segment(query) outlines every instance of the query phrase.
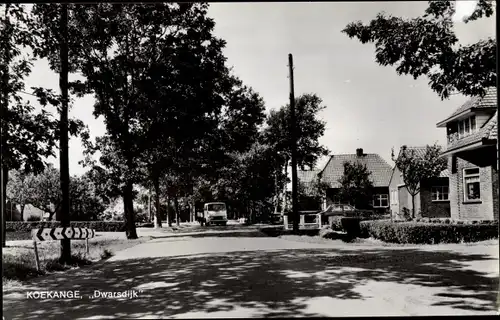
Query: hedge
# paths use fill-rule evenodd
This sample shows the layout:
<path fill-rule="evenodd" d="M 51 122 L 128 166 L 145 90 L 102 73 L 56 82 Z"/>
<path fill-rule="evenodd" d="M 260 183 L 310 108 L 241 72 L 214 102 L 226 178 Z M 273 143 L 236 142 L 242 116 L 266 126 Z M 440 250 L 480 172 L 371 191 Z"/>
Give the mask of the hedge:
<path fill-rule="evenodd" d="M 339 216 L 335 216 L 334 215 L 332 224 L 329 226 L 333 229 L 331 230 L 340 231 L 346 231 L 342 224 L 342 220 L 346 219 L 350 220 L 351 219 L 357 219 L 358 221 L 375 220 L 383 220 L 387 219 L 387 217 L 381 216 L 361 217 L 353 217 Z"/>
<path fill-rule="evenodd" d="M 385 242 L 403 244 L 426 244 L 449 243 L 476 242 L 498 238 L 498 221 L 489 221 L 486 223 L 467 224 L 451 223 L 405 222 L 393 223 L 389 221 L 360 221 L 360 232 L 358 236 L 366 238 L 371 237 Z"/>
<path fill-rule="evenodd" d="M 29 232 L 33 229 L 44 228 L 49 228 L 60 227 L 60 221 L 36 221 L 32 222 L 20 221 L 7 221 L 6 224 L 6 232 Z M 125 222 L 116 222 L 94 221 L 73 221 L 69 223 L 73 227 L 82 227 L 93 229 L 100 232 L 121 232 L 125 231 Z"/>

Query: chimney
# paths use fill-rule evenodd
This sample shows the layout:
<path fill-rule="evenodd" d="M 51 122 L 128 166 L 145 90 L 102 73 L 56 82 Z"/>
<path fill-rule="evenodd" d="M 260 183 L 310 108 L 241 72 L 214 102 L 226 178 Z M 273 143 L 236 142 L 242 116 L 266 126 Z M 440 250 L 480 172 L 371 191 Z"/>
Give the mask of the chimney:
<path fill-rule="evenodd" d="M 358 148 L 357 150 L 356 148 L 356 154 L 358 157 L 362 157 L 363 155 L 363 150 L 362 148 Z"/>

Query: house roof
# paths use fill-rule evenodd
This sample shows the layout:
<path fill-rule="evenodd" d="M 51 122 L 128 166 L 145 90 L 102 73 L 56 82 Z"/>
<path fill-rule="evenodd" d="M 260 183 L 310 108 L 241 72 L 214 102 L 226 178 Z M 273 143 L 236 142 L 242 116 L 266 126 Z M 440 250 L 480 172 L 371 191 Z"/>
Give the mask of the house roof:
<path fill-rule="evenodd" d="M 315 180 L 318 178 L 318 174 L 321 170 L 298 170 L 297 173 L 297 177 L 299 182 L 304 186 L 306 194 L 307 193 L 311 193 L 314 191 L 313 188 Z"/>
<path fill-rule="evenodd" d="M 406 146 L 406 150 L 413 150 L 415 151 L 415 155 L 419 157 L 424 157 L 426 153 L 427 147 L 428 146 L 421 147 L 423 146 L 416 146 L 410 147 Z M 444 169 L 440 174 L 439 177 L 449 178 L 450 177 L 450 173 L 448 169 Z M 397 167 L 394 167 L 394 171 L 396 168 Z"/>
<path fill-rule="evenodd" d="M 447 169 L 443 170 L 440 174 L 439 177 L 445 178 L 449 178 L 450 176 L 450 171 Z"/>
<path fill-rule="evenodd" d="M 321 172 L 323 181 L 330 184 L 331 188 L 340 188 L 341 184 L 337 181 L 344 175 L 344 162 L 356 162 L 364 164 L 371 173 L 371 179 L 375 187 L 388 187 L 392 173 L 392 167 L 381 157 L 377 154 L 363 154 L 363 156 L 359 157 L 355 154 L 339 154 L 337 155 L 332 155 L 325 167 Z"/>
<path fill-rule="evenodd" d="M 406 148 L 406 150 L 413 150 L 418 157 L 423 157 L 425 155 L 427 148 L 426 146 L 405 146 Z"/>
<path fill-rule="evenodd" d="M 298 180 L 302 182 L 310 182 L 315 181 L 313 180 L 317 178 L 317 174 L 321 171 L 319 170 L 298 170 L 297 173 Z"/>
<path fill-rule="evenodd" d="M 446 119 L 438 123 L 437 126 L 440 127 L 445 125 L 449 122 L 456 118 L 473 110 L 479 110 L 477 109 L 486 110 L 493 110 L 497 108 L 497 87 L 491 87 L 487 89 L 485 96 L 481 97 L 474 97 L 470 99 L 457 109 Z"/>
<path fill-rule="evenodd" d="M 497 116 L 498 110 L 486 123 L 485 125 L 475 132 L 454 142 L 453 145 L 449 147 L 446 151 L 448 153 L 451 151 L 457 150 L 463 147 L 468 146 L 472 144 L 483 142 L 483 140 L 497 140 Z"/>

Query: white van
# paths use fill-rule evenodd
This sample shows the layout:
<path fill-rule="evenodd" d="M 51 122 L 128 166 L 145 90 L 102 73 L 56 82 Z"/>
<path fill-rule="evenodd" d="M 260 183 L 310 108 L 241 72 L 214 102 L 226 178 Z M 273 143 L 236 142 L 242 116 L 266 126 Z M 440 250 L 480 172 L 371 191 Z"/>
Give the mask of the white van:
<path fill-rule="evenodd" d="M 227 215 L 227 211 L 226 204 L 222 202 L 211 202 L 204 204 L 204 215 L 205 221 L 207 225 L 213 224 L 226 226 L 228 220 Z"/>

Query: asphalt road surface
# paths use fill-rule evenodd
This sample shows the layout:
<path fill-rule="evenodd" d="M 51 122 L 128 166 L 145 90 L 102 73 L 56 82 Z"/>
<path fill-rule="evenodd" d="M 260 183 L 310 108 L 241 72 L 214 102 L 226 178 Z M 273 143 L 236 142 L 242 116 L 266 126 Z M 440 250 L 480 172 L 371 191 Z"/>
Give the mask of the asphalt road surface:
<path fill-rule="evenodd" d="M 122 251 L 107 261 L 85 268 L 34 279 L 26 288 L 4 292 L 3 307 L 5 319 L 38 319 L 187 318 L 342 316 L 482 315 L 495 315 L 498 286 L 498 246 L 469 246 L 463 245 L 411 247 L 357 246 L 336 241 L 327 244 L 302 242 L 266 237 L 255 229 L 227 230 L 159 237 L 150 241 Z M 53 296 L 38 300 L 36 293 L 28 298 L 29 290 L 49 291 L 48 295 L 58 292 L 79 291 L 77 299 L 64 299 Z"/>

